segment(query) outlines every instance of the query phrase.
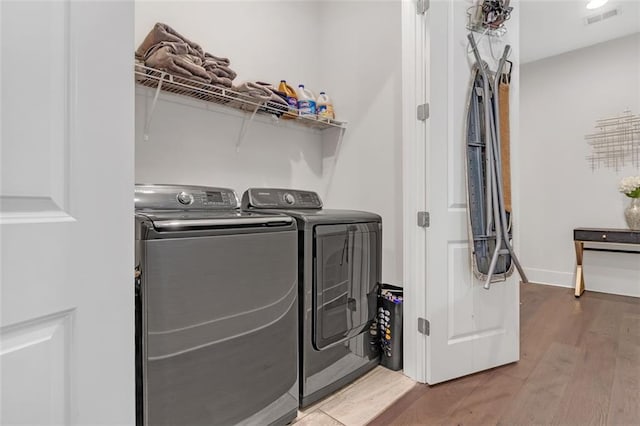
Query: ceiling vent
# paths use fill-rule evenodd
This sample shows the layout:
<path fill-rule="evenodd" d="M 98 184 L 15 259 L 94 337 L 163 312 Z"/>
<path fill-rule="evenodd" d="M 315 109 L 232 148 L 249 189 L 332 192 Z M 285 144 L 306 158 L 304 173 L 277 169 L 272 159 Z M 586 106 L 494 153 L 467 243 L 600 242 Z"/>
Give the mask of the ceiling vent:
<path fill-rule="evenodd" d="M 616 16 L 620 14 L 620 13 L 619 9 L 613 9 L 605 12 L 593 15 L 586 17 L 585 21 L 587 25 L 590 25 Z"/>

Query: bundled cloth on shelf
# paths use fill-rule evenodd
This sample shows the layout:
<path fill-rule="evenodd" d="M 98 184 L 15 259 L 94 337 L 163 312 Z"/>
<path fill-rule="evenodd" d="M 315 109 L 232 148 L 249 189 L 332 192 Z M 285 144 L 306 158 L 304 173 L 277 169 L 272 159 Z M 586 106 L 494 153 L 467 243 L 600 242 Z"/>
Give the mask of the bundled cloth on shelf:
<path fill-rule="evenodd" d="M 258 82 L 246 82 L 233 87 L 238 101 L 230 101 L 228 105 L 244 110 L 253 111 L 257 109 L 274 114 L 279 115 L 288 111 L 288 105 L 286 101 L 276 94 L 273 91 L 268 83 Z"/>
<path fill-rule="evenodd" d="M 230 67 L 230 59 L 216 56 L 210 53 L 205 53 L 201 46 L 183 36 L 168 25 L 157 22 L 138 48 L 135 53 L 136 61 L 144 61 L 145 66 L 199 82 L 227 88 L 231 88 L 237 75 Z"/>
<path fill-rule="evenodd" d="M 146 51 L 144 59 L 146 65 L 152 68 L 163 70 L 176 75 L 196 80 L 205 83 L 211 83 L 211 78 L 202 65 L 202 59 L 197 53 L 189 44 L 180 42 L 170 42 L 164 41 L 154 45 Z"/>
<path fill-rule="evenodd" d="M 245 110 L 255 110 L 259 105 L 264 104 L 271 99 L 272 92 L 267 88 L 254 82 L 246 82 L 233 87 L 233 92 L 234 90 L 239 101 L 231 101 L 228 105 Z M 248 104 L 245 102 L 250 102 L 253 104 Z"/>
<path fill-rule="evenodd" d="M 153 28 L 148 34 L 136 51 L 135 55 L 137 59 L 143 59 L 146 57 L 147 51 L 156 45 L 162 42 L 184 43 L 188 45 L 199 57 L 204 58 L 204 50 L 196 43 L 191 41 L 166 24 L 160 23 L 156 23 Z"/>
<path fill-rule="evenodd" d="M 205 55 L 205 59 L 209 60 L 214 61 L 222 66 L 227 66 L 227 68 L 230 64 L 230 59 L 221 57 L 218 57 L 208 52 L 205 52 L 204 57 Z"/>
<path fill-rule="evenodd" d="M 229 78 L 233 79 L 236 77 L 236 73 L 228 68 L 230 65 L 230 60 L 227 58 L 218 57 L 206 51 L 204 55 L 205 62 L 207 62 L 217 66 L 218 67 L 226 70 L 229 74 Z"/>
<path fill-rule="evenodd" d="M 228 58 L 219 58 L 207 52 L 204 56 L 203 66 L 206 71 L 212 80 L 212 84 L 222 85 L 231 88 L 233 79 L 235 79 L 238 74 L 229 67 L 230 61 Z"/>

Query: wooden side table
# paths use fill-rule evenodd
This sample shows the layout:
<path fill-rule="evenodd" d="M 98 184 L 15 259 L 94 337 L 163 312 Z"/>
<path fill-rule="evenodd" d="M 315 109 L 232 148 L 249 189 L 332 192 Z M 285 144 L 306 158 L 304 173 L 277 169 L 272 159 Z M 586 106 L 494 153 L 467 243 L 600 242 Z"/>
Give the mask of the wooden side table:
<path fill-rule="evenodd" d="M 583 250 L 640 254 L 640 251 L 606 248 L 584 247 L 584 243 L 606 243 L 618 245 L 636 245 L 640 247 L 640 231 L 636 231 L 625 229 L 587 228 L 576 228 L 574 231 L 574 242 L 576 254 L 576 274 L 575 297 L 579 297 L 585 291 L 583 269 Z"/>

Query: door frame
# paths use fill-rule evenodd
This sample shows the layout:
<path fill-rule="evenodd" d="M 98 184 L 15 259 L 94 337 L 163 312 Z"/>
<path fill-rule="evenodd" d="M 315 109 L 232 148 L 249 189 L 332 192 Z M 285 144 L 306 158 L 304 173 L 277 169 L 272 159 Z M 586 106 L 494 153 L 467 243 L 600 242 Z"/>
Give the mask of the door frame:
<path fill-rule="evenodd" d="M 424 15 L 417 14 L 417 5 L 415 0 L 403 0 L 401 10 L 402 46 L 402 169 L 403 201 L 403 275 L 404 279 L 403 356 L 403 373 L 415 381 L 426 384 L 426 370 L 427 338 L 418 331 L 417 318 L 426 318 L 427 300 L 426 274 L 427 262 L 426 244 L 428 235 L 428 229 L 417 226 L 417 211 L 427 211 L 426 177 L 429 136 L 429 120 L 419 121 L 416 116 L 416 106 L 428 102 L 429 36 L 428 27 L 429 11 Z"/>

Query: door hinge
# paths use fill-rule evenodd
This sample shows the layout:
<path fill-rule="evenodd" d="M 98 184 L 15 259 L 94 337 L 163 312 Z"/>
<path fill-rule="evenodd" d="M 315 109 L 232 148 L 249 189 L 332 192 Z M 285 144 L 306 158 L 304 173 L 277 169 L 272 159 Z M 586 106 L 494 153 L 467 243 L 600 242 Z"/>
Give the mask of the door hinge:
<path fill-rule="evenodd" d="M 428 228 L 430 225 L 430 216 L 429 212 L 421 211 L 420 210 L 417 214 L 417 224 L 419 227 Z"/>
<path fill-rule="evenodd" d="M 416 7 L 417 13 L 418 15 L 422 15 L 426 13 L 429 8 L 430 4 L 429 0 L 417 0 Z"/>
<path fill-rule="evenodd" d="M 417 119 L 421 121 L 426 121 L 429 117 L 429 105 L 430 104 L 426 103 L 417 106 Z"/>
<path fill-rule="evenodd" d="M 422 334 L 429 336 L 430 334 L 430 322 L 427 320 L 423 318 L 418 318 L 418 331 Z"/>

